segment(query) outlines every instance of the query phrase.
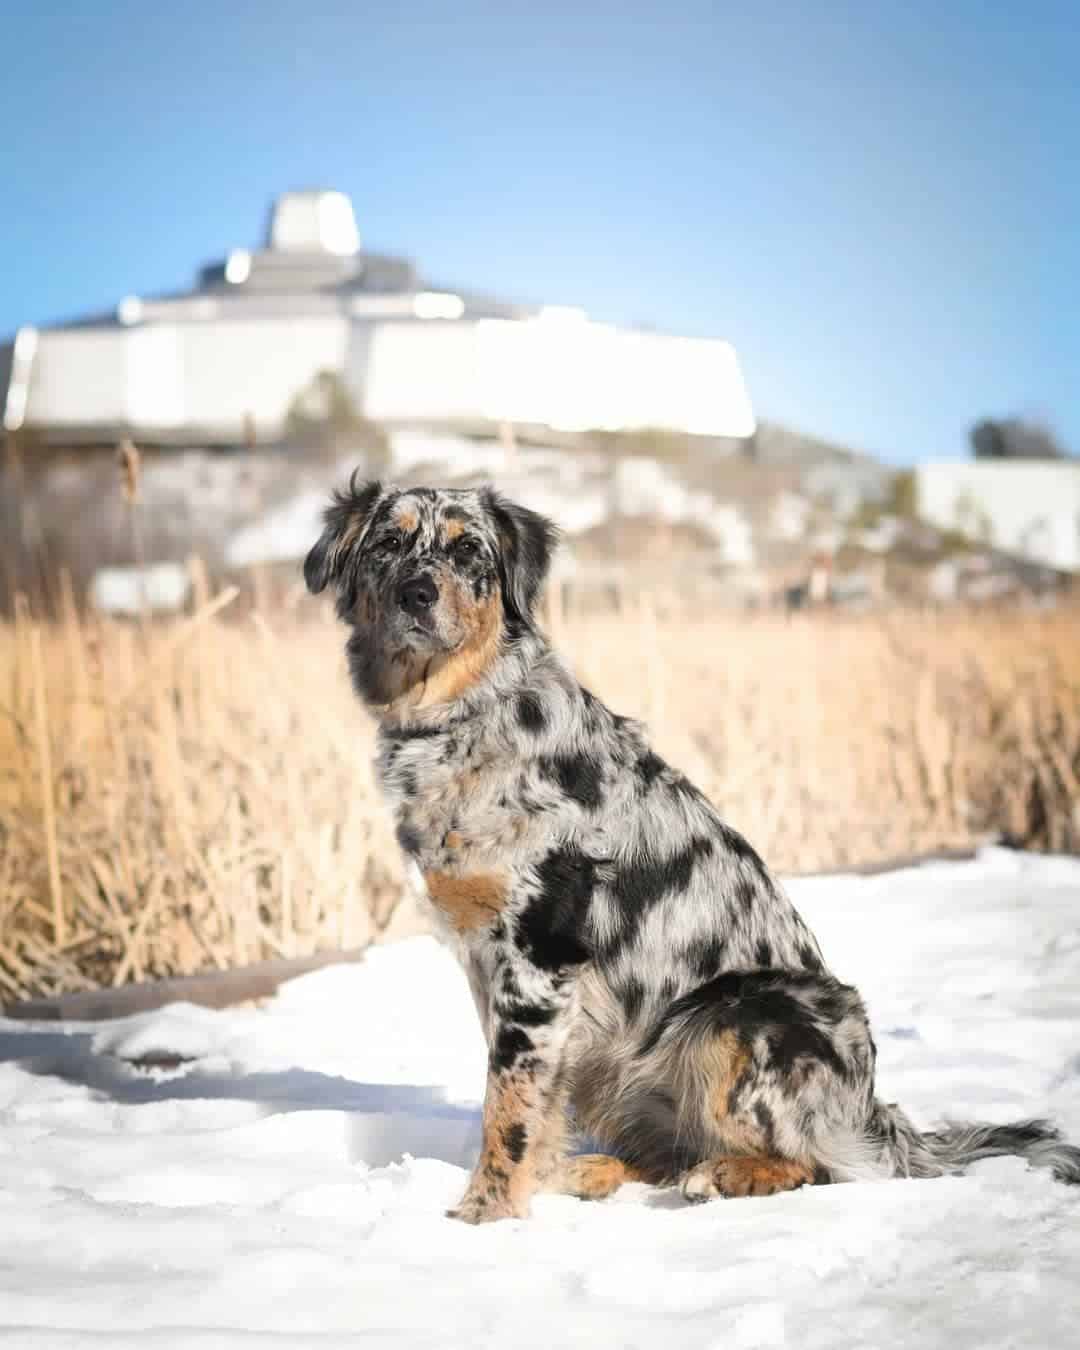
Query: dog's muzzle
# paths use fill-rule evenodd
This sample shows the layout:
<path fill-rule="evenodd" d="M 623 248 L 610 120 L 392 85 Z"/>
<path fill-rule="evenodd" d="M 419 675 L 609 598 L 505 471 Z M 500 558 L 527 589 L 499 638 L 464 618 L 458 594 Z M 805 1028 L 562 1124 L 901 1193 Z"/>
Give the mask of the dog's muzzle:
<path fill-rule="evenodd" d="M 397 602 L 401 610 L 414 619 L 428 619 L 439 597 L 438 589 L 432 577 L 426 574 L 421 574 L 403 581 L 399 586 L 397 592 Z"/>

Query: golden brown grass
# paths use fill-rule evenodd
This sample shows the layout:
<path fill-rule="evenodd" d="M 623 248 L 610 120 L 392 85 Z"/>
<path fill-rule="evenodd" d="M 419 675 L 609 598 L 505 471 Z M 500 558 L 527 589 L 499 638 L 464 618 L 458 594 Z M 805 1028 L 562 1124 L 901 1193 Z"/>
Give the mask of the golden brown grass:
<path fill-rule="evenodd" d="M 370 768 L 373 728 L 346 685 L 341 631 L 315 602 L 236 614 L 231 591 L 212 596 L 200 572 L 194 613 L 181 620 L 133 625 L 77 615 L 68 590 L 61 623 L 38 624 L 24 606 L 0 630 L 0 1000 L 364 943 L 385 928 L 400 892 L 401 871 L 390 827 L 375 797 Z M 745 618 L 719 612 L 690 617 L 642 598 L 615 614 L 549 613 L 553 634 L 586 682 L 617 709 L 650 722 L 657 745 L 706 789 L 723 812 L 781 870 L 819 869 L 977 841 L 999 831 L 1037 848 L 1080 847 L 1080 629 L 1075 612 Z"/>

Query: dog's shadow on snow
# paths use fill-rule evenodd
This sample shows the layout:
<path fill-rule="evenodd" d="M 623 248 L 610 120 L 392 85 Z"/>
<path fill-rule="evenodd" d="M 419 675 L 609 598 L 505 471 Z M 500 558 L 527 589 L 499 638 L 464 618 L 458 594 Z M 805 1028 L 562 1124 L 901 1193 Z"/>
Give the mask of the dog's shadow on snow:
<path fill-rule="evenodd" d="M 214 1061 L 184 1060 L 171 1065 L 133 1062 L 96 1048 L 93 1031 L 54 1032 L 37 1028 L 0 1031 L 0 1063 L 15 1062 L 26 1072 L 82 1086 L 98 1097 L 130 1106 L 180 1100 L 225 1100 L 253 1102 L 263 1116 L 300 1111 L 339 1111 L 347 1114 L 350 1158 L 376 1168 L 399 1160 L 404 1154 L 437 1159 L 462 1167 L 471 1167 L 480 1149 L 480 1108 L 447 1101 L 443 1090 L 435 1086 L 365 1083 L 300 1068 L 269 1072 L 229 1072 Z"/>
<path fill-rule="evenodd" d="M 158 1062 L 132 1061 L 100 1048 L 93 1030 L 52 1031 L 39 1027 L 0 1031 L 0 1065 L 11 1061 L 29 1073 L 84 1087 L 97 1098 L 127 1105 L 141 1105 L 172 1101 L 240 1101 L 255 1104 L 257 1118 L 304 1111 L 337 1111 L 345 1114 L 349 1160 L 378 1168 L 400 1161 L 404 1154 L 442 1161 L 471 1171 L 481 1148 L 481 1108 L 449 1101 L 439 1086 L 366 1083 L 300 1068 L 268 1072 L 227 1072 L 217 1060 L 179 1060 L 171 1068 Z M 647 1189 L 642 1201 L 649 1208 L 682 1209 L 688 1205 L 677 1189 Z M 595 1152 L 595 1142 L 582 1137 L 575 1151 Z"/>

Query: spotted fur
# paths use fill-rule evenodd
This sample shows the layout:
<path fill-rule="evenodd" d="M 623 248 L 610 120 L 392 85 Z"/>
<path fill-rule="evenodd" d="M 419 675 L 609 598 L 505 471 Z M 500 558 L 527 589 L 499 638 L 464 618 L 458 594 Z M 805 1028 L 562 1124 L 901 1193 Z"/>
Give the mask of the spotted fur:
<path fill-rule="evenodd" d="M 878 1176 L 931 1176 L 993 1153 L 1016 1152 L 1067 1180 L 1080 1181 L 1080 1150 L 1061 1143 L 1044 1121 L 919 1133 L 898 1108 L 878 1102 L 874 1088 L 875 1049 L 860 995 L 829 974 L 816 941 L 756 852 L 689 781 L 652 751 L 639 724 L 616 714 L 580 685 L 537 628 L 533 614 L 556 536 L 547 520 L 486 490 L 399 489 L 354 481 L 332 500 L 324 532 L 304 565 L 310 590 L 334 589 L 355 690 L 379 719 L 377 774 L 395 818 L 399 843 L 421 877 L 437 923 L 465 966 L 489 1049 L 482 1154 L 456 1216 L 474 1222 L 527 1214 L 530 1195 L 545 1188 L 597 1197 L 629 1178 L 681 1185 L 688 1198 L 764 1194 L 808 1183 Z M 568 1154 L 573 1125 L 610 1149 L 611 1157 L 575 1159 Z"/>

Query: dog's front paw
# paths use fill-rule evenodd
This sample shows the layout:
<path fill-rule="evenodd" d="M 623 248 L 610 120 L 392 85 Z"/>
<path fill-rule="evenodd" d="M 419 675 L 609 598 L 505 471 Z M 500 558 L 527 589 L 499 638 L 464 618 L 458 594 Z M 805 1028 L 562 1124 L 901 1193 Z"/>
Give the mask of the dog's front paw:
<path fill-rule="evenodd" d="M 527 1216 L 527 1209 L 513 1205 L 507 1196 L 480 1196 L 467 1193 L 458 1206 L 446 1212 L 448 1217 L 475 1225 L 510 1218 L 523 1218 Z"/>

